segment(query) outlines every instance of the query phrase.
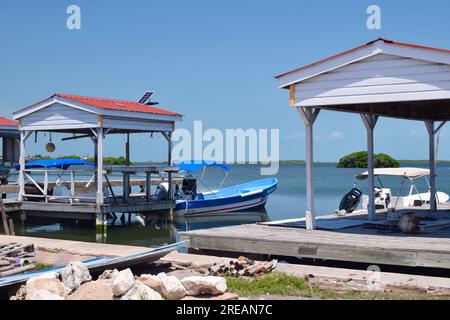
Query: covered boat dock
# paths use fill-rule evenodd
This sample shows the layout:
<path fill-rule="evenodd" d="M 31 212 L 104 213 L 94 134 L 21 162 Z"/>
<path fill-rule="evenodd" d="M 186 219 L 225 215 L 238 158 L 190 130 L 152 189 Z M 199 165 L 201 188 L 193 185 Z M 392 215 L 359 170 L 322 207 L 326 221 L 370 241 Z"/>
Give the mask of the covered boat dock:
<path fill-rule="evenodd" d="M 106 232 L 107 217 L 119 213 L 140 213 L 144 215 L 160 211 L 171 213 L 175 206 L 172 176 L 179 168 L 172 166 L 171 151 L 172 147 L 171 138 L 176 122 L 182 120 L 181 114 L 155 107 L 155 103 L 150 101 L 151 92 L 147 94 L 137 102 L 124 100 L 98 98 L 65 94 L 55 94 L 14 113 L 14 118 L 17 122 L 20 133 L 19 186 L 19 194 L 18 199 L 25 214 L 76 219 L 91 219 L 96 221 L 97 231 Z M 62 141 L 85 139 L 91 140 L 94 146 L 94 160 L 93 167 L 86 166 L 79 169 L 51 167 L 26 167 L 27 143 L 34 137 L 43 132 L 48 134 L 57 133 L 64 134 Z M 160 166 L 150 165 L 132 166 L 130 159 L 130 138 L 131 134 L 150 134 L 160 134 L 167 140 L 167 164 Z M 124 135 L 126 139 L 124 150 L 126 166 L 104 166 L 104 142 L 110 135 Z M 167 188 L 167 197 L 157 200 L 151 192 L 152 175 L 166 176 Z M 131 177 L 141 174 L 145 176 L 145 193 L 134 196 L 131 192 Z M 112 172 L 123 177 L 123 190 L 119 195 L 115 192 L 108 177 Z M 62 189 L 60 193 L 50 192 L 52 182 L 50 176 L 56 176 Z M 87 176 L 91 177 L 83 192 L 78 191 L 77 180 Z M 29 185 L 39 192 L 29 193 Z M 52 142 L 47 145 L 51 150 L 54 146 Z M 37 177 L 43 177 L 43 181 L 39 181 Z M 64 175 L 57 171 L 64 171 Z"/>
<path fill-rule="evenodd" d="M 19 148 L 20 134 L 18 129 L 17 122 L 8 119 L 0 116 L 0 139 L 2 139 L 2 151 L 1 160 L 0 164 L 4 166 L 10 166 L 18 163 L 19 159 Z M 17 193 L 18 190 L 17 185 L 13 185 L 9 184 L 7 179 L 2 178 L 0 185 L 0 193 L 4 198 L 8 194 L 13 193 Z"/>
<path fill-rule="evenodd" d="M 0 117 L 0 137 L 2 140 L 2 156 L 1 161 L 3 165 L 7 163 L 13 164 L 18 162 L 19 158 L 19 144 L 20 134 L 18 129 L 17 122 L 7 119 L 3 117 Z"/>
<path fill-rule="evenodd" d="M 190 240 L 190 249 L 263 254 L 305 258 L 407 266 L 421 266 L 450 269 L 450 230 L 449 203 L 438 205 L 436 201 L 436 149 L 435 145 L 436 135 L 450 118 L 450 50 L 404 43 L 383 39 L 379 39 L 277 76 L 279 88 L 289 90 L 289 105 L 300 114 L 306 128 L 306 178 L 307 210 L 304 218 L 293 221 L 278 221 L 266 224 L 230 227 L 182 233 L 182 239 Z M 313 128 L 321 111 L 332 111 L 358 114 L 361 118 L 367 134 L 368 168 L 367 176 L 368 190 L 374 190 L 374 130 L 380 117 L 403 119 L 423 122 L 429 136 L 430 203 L 419 208 L 412 208 L 397 213 L 433 217 L 441 222 L 436 224 L 423 222 L 422 233 L 408 235 L 390 230 L 385 232 L 369 227 L 386 220 L 386 212 L 376 212 L 374 193 L 369 192 L 367 213 L 356 217 L 327 217 L 328 223 L 317 218 L 314 204 L 313 145 Z M 335 225 L 328 230 L 324 225 Z"/>

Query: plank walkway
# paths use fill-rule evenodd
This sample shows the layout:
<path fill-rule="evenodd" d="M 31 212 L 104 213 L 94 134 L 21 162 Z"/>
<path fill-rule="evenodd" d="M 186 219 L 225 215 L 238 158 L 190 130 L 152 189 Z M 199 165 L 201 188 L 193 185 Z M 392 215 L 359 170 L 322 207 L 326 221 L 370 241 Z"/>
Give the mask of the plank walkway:
<path fill-rule="evenodd" d="M 21 236 L 16 236 L 0 235 L 0 244 L 15 242 L 15 243 L 28 244 L 34 244 L 35 248 L 42 251 L 43 250 L 58 252 L 59 251 L 66 251 L 75 254 L 90 256 L 115 257 L 137 254 L 147 251 L 149 248 L 144 247 L 110 244 L 86 242 L 68 240 L 39 238 L 35 237 Z"/>
<path fill-rule="evenodd" d="M 410 236 L 398 233 L 389 233 L 377 234 L 376 230 L 359 227 L 336 231 L 307 231 L 303 229 L 251 224 L 185 232 L 180 233 L 181 240 L 190 240 L 189 248 L 228 252 L 262 254 L 292 257 L 296 257 L 390 265 L 445 268 L 450 270 L 450 230 L 442 230 L 435 233 Z"/>

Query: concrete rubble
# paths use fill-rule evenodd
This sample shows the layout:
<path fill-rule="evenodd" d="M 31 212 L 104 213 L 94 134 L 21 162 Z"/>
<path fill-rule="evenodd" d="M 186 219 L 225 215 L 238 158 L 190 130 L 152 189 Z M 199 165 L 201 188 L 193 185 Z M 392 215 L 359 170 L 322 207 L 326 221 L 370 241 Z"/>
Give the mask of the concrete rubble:
<path fill-rule="evenodd" d="M 125 294 L 126 293 L 133 287 L 134 283 L 134 277 L 132 272 L 130 269 L 126 269 L 122 271 L 121 271 L 115 275 L 112 279 L 112 288 L 114 296 L 119 297 Z"/>
<path fill-rule="evenodd" d="M 210 276 L 190 276 L 179 279 L 174 276 L 161 273 L 157 275 L 143 274 L 135 277 L 130 269 L 120 270 L 107 270 L 95 280 L 93 280 L 86 266 L 79 262 L 70 262 L 60 273 L 49 272 L 29 279 L 10 299 L 15 300 L 179 300 L 188 298 L 195 299 L 219 299 L 226 296 L 227 285 L 225 278 Z M 238 299 L 236 295 L 231 295 L 233 299 Z"/>
<path fill-rule="evenodd" d="M 60 272 L 61 279 L 64 285 L 72 291 L 79 289 L 83 283 L 88 282 L 92 280 L 92 278 L 87 267 L 83 263 L 76 261 L 70 263 Z"/>
<path fill-rule="evenodd" d="M 168 276 L 164 273 L 162 273 L 157 276 L 158 280 L 159 279 L 162 289 L 162 296 L 167 300 L 179 300 L 185 297 L 187 293 L 182 283 L 177 277 L 173 276 Z"/>
<path fill-rule="evenodd" d="M 204 277 L 198 276 L 188 277 L 184 278 L 181 282 L 187 292 L 188 296 L 196 296 L 204 294 L 215 295 L 224 294 L 227 288 L 226 280 L 224 278 L 211 276 Z"/>

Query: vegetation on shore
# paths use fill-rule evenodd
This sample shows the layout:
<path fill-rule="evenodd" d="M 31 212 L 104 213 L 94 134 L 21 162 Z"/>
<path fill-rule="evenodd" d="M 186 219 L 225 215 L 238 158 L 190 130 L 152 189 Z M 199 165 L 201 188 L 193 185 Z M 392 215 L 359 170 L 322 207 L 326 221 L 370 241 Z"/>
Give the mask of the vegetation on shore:
<path fill-rule="evenodd" d="M 338 164 L 337 163 L 337 168 L 368 168 L 368 151 L 362 151 L 353 153 L 352 153 L 341 158 Z M 375 168 L 398 167 L 400 166 L 400 162 L 388 155 L 383 153 L 379 153 L 374 155 L 374 164 Z"/>
<path fill-rule="evenodd" d="M 56 265 L 42 262 L 35 262 L 35 267 L 33 271 L 39 271 L 51 269 L 56 267 Z"/>
<path fill-rule="evenodd" d="M 335 165 L 339 168 L 367 168 L 367 152 L 363 151 L 353 153 L 341 158 L 339 162 L 325 161 L 316 161 L 315 164 L 326 164 Z M 375 167 L 398 167 L 404 164 L 427 164 L 430 160 L 396 160 L 386 154 L 381 153 L 376 155 L 375 162 Z M 37 154 L 37 155 L 30 157 L 30 160 L 39 160 L 64 159 L 82 159 L 82 157 L 75 155 L 60 156 L 54 157 Z M 104 158 L 104 165 L 125 165 L 126 161 L 125 157 L 113 157 L 109 156 Z M 282 165 L 305 165 L 305 160 L 279 160 L 278 163 Z M 158 165 L 167 164 L 163 161 L 144 161 L 142 162 L 133 162 L 130 164 L 153 164 Z M 441 164 L 450 164 L 450 160 L 437 160 L 436 163 Z M 87 161 L 93 162 L 95 158 L 91 157 L 83 158 Z M 245 163 L 238 163 L 238 165 L 243 164 L 247 164 Z M 231 165 L 235 163 L 230 163 Z M 257 165 L 262 165 L 258 163 Z"/>
<path fill-rule="evenodd" d="M 414 293 L 408 292 L 402 293 L 392 292 L 384 292 L 337 290 L 310 284 L 308 281 L 302 278 L 284 273 L 272 273 L 264 276 L 249 279 L 241 278 L 227 277 L 228 291 L 235 293 L 242 297 L 273 296 L 300 297 L 314 299 L 335 299 L 358 300 L 448 300 L 450 297 L 446 296 L 438 296 L 428 295 L 424 293 Z"/>
<path fill-rule="evenodd" d="M 63 159 L 81 159 L 82 157 L 76 155 L 60 156 L 57 157 L 45 156 L 39 154 L 32 157 L 31 156 L 32 160 L 42 160 Z M 105 165 L 125 165 L 126 161 L 125 157 L 105 157 L 104 156 L 103 161 Z M 93 157 L 89 157 L 87 158 L 82 158 L 85 160 L 89 162 L 94 162 L 94 158 Z"/>

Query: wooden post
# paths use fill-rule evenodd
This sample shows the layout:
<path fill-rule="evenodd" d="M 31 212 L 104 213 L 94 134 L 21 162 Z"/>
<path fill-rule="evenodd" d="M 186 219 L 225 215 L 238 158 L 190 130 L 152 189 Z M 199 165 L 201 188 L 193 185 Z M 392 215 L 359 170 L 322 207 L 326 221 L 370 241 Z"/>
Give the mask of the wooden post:
<path fill-rule="evenodd" d="M 46 203 L 48 203 L 48 187 L 49 181 L 48 170 L 45 170 L 44 177 L 44 198 Z"/>
<path fill-rule="evenodd" d="M 436 153 L 435 140 L 435 136 L 444 125 L 447 122 L 443 121 L 436 129 L 435 126 L 435 121 L 427 120 L 425 123 L 429 136 L 429 158 L 430 180 L 430 210 L 434 212 L 437 211 L 436 187 Z"/>
<path fill-rule="evenodd" d="M 0 196 L 0 209 L 2 217 L 2 219 L 4 230 L 6 235 L 10 235 L 10 230 L 8 224 L 8 218 L 6 214 L 6 209 L 2 198 Z"/>
<path fill-rule="evenodd" d="M 21 130 L 20 135 L 21 135 L 20 140 L 20 152 L 19 163 L 20 167 L 18 179 L 19 187 L 19 192 L 18 197 L 20 202 L 24 200 L 25 188 L 25 179 L 24 172 L 25 166 L 26 150 L 25 146 L 26 140 L 26 132 Z"/>
<path fill-rule="evenodd" d="M 103 128 L 99 127 L 97 130 L 96 145 L 96 156 L 95 154 L 96 162 L 96 188 L 97 190 L 96 195 L 97 211 L 96 216 L 96 220 L 97 240 L 106 233 L 106 221 L 104 213 L 102 211 L 102 205 L 104 204 L 103 185 L 103 138 L 104 140 L 103 132 Z"/>
<path fill-rule="evenodd" d="M 296 107 L 305 124 L 306 134 L 306 189 L 307 201 L 306 222 L 306 226 L 307 230 L 314 230 L 316 227 L 315 215 L 314 200 L 313 175 L 313 167 L 314 163 L 313 156 L 313 126 L 315 122 L 320 111 L 320 109 L 309 107 Z"/>
<path fill-rule="evenodd" d="M 104 204 L 103 185 L 103 138 L 104 140 L 103 133 L 103 128 L 98 128 L 97 133 L 97 204 L 99 207 Z"/>
<path fill-rule="evenodd" d="M 168 135 L 168 166 L 172 166 L 172 132 L 169 132 Z M 169 200 L 173 200 L 174 197 L 173 186 L 172 172 L 169 172 L 168 174 L 169 192 Z"/>
<path fill-rule="evenodd" d="M 125 152 L 126 166 L 130 166 L 131 165 L 130 156 L 130 135 L 131 134 L 127 133 L 127 138 Z M 124 180 L 124 194 L 125 194 L 129 195 L 131 192 L 131 186 L 130 182 L 131 176 L 130 174 L 123 175 L 125 176 L 123 177 L 126 178 L 126 183 Z M 128 202 L 128 197 L 127 195 L 127 201 L 125 202 Z M 125 187 L 127 188 L 125 193 Z"/>
<path fill-rule="evenodd" d="M 378 120 L 378 116 L 371 114 L 361 114 L 361 117 L 366 128 L 367 134 L 368 163 L 368 195 L 369 199 L 368 204 L 368 217 L 369 221 L 373 221 L 375 219 L 376 213 L 374 193 L 374 140 L 374 129 Z"/>
<path fill-rule="evenodd" d="M 123 174 L 123 202 L 124 204 L 128 203 L 129 199 L 130 179 L 130 175 L 128 172 L 124 171 Z"/>
<path fill-rule="evenodd" d="M 9 219 L 9 231 L 11 236 L 15 236 L 16 235 L 15 232 L 14 224 L 13 219 Z"/>
<path fill-rule="evenodd" d="M 151 172 L 146 172 L 146 201 L 149 202 L 150 202 L 151 198 Z"/>
<path fill-rule="evenodd" d="M 6 139 L 4 136 L 2 139 L 2 163 L 4 166 L 5 162 L 6 148 Z"/>
<path fill-rule="evenodd" d="M 130 161 L 130 135 L 131 134 L 127 133 L 126 150 L 125 149 L 126 157 L 126 166 L 130 166 L 131 162 Z"/>

